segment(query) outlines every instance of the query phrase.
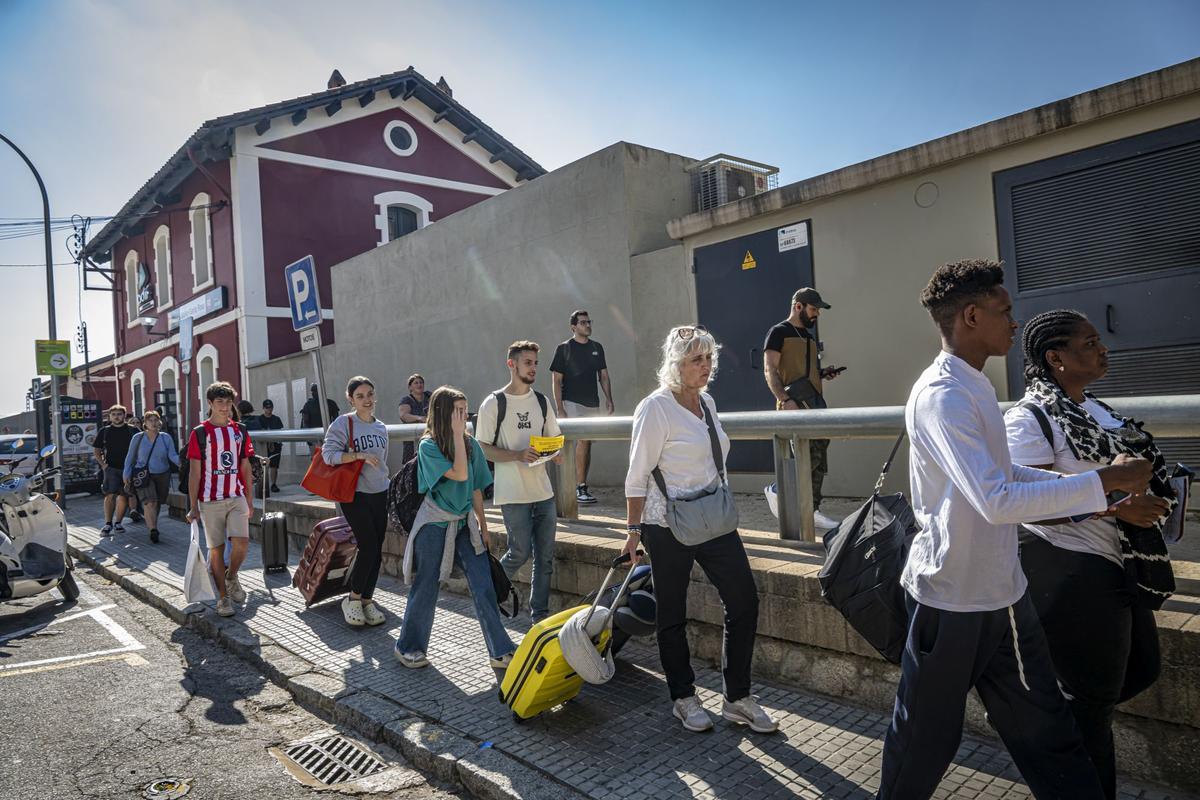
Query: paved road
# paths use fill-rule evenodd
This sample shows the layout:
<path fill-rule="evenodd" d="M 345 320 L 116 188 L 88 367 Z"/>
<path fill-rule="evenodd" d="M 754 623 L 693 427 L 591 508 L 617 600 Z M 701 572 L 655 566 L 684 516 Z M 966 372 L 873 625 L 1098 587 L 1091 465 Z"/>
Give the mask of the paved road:
<path fill-rule="evenodd" d="M 192 788 L 187 798 L 251 798 L 362 797 L 364 792 L 319 792 L 294 780 L 269 750 L 333 726 L 294 705 L 289 695 L 219 646 L 188 631 L 100 577 L 81 569 L 77 573 L 82 593 L 78 603 L 66 603 L 54 592 L 0 607 L 0 797 L 10 800 L 140 797 L 148 783 L 166 777 L 186 779 Z M 380 797 L 445 800 L 464 795 L 431 785 L 392 751 L 375 747 L 391 767 L 375 778 Z"/>

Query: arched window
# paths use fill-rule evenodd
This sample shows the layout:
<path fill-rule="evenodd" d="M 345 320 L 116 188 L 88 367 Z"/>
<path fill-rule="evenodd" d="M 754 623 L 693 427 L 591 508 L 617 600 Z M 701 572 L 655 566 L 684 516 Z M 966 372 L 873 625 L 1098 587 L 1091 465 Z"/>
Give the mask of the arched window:
<path fill-rule="evenodd" d="M 198 383 L 199 418 L 204 419 L 207 415 L 207 401 L 205 395 L 208 386 L 219 380 L 219 353 L 212 344 L 204 344 L 197 352 L 196 359 L 197 363 Z"/>
<path fill-rule="evenodd" d="M 171 268 L 170 239 L 168 225 L 162 225 L 155 232 L 153 241 L 154 245 L 154 271 L 159 310 L 168 309 L 173 303 L 173 292 Z"/>
<path fill-rule="evenodd" d="M 209 208 L 210 198 L 206 193 L 200 193 L 193 198 L 189 213 L 191 236 L 193 290 L 199 290 L 214 284 L 211 227 Z"/>
<path fill-rule="evenodd" d="M 146 407 L 145 402 L 145 378 L 142 369 L 136 369 L 131 374 L 130 381 L 132 409 L 131 414 L 140 421 L 144 413 Z"/>
<path fill-rule="evenodd" d="M 136 251 L 132 250 L 127 253 L 124 264 L 126 299 L 127 327 L 134 327 L 138 315 L 137 281 L 139 257 Z"/>
<path fill-rule="evenodd" d="M 378 245 L 382 245 L 427 226 L 434 207 L 428 200 L 409 192 L 391 191 L 375 195 L 374 200 L 377 210 L 375 221 L 379 236 Z"/>

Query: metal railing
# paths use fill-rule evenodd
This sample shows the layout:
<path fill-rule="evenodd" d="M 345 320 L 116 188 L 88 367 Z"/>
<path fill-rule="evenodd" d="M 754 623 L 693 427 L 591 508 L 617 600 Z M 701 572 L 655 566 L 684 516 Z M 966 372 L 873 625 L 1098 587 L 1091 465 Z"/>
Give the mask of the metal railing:
<path fill-rule="evenodd" d="M 815 542 L 809 441 L 813 439 L 894 439 L 904 426 L 904 406 L 881 406 L 822 410 L 733 412 L 718 414 L 723 428 L 732 440 L 772 441 L 774 445 L 774 467 L 779 496 L 779 531 L 782 538 Z M 1156 438 L 1178 438 L 1200 436 L 1200 395 L 1117 397 L 1110 402 L 1122 414 L 1144 422 Z M 557 466 L 556 499 L 559 515 L 577 519 L 578 511 L 574 489 L 575 441 L 627 440 L 631 439 L 632 416 L 564 419 L 558 421 L 566 441 L 561 464 Z M 320 428 L 276 431 L 251 431 L 252 439 L 257 442 L 314 442 L 324 438 Z M 390 440 L 415 441 L 423 434 L 424 424 L 387 425 Z M 1013 403 L 1001 403 L 1002 410 Z"/>

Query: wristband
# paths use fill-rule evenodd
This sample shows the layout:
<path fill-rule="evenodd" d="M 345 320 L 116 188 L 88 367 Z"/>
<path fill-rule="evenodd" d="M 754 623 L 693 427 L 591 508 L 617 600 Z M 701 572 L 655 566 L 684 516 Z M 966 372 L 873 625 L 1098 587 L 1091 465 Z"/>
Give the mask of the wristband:
<path fill-rule="evenodd" d="M 642 528 L 641 524 L 629 524 L 627 527 L 627 532 L 630 534 L 635 534 L 640 537 L 642 532 Z"/>

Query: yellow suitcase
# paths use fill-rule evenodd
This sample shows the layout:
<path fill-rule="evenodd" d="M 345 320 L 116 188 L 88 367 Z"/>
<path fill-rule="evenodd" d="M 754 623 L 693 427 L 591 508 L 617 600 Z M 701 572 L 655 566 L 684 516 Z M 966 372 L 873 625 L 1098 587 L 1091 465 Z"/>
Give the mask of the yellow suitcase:
<path fill-rule="evenodd" d="M 582 605 L 556 613 L 534 625 L 522 640 L 502 680 L 499 692 L 500 701 L 511 707 L 514 721 L 521 722 L 574 698 L 582 688 L 583 680 L 572 668 L 563 656 L 558 634 L 562 627 L 577 612 L 590 606 Z M 604 593 L 618 565 L 630 561 L 626 554 L 615 559 L 596 598 Z M 605 628 L 595 642 L 599 651 L 604 654 L 609 646 L 612 631 L 610 625 Z M 595 601 L 589 608 L 595 608 Z"/>

